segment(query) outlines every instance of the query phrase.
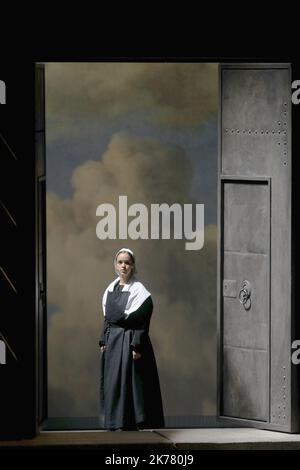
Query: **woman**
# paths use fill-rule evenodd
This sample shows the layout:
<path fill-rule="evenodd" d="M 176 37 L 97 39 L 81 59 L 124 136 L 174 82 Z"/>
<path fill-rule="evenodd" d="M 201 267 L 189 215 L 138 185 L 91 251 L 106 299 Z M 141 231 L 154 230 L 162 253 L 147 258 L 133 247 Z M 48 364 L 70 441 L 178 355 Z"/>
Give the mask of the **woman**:
<path fill-rule="evenodd" d="M 135 277 L 136 268 L 134 253 L 127 248 L 123 248 L 116 253 L 114 261 L 115 268 L 118 278 L 111 282 L 104 293 L 103 298 L 104 327 L 99 343 L 102 353 L 101 376 L 101 406 L 104 417 L 104 427 L 113 430 L 120 429 L 125 430 L 147 428 L 156 428 L 164 426 L 163 409 L 159 381 L 156 364 L 151 342 L 148 334 L 153 305 L 150 292 Z"/>

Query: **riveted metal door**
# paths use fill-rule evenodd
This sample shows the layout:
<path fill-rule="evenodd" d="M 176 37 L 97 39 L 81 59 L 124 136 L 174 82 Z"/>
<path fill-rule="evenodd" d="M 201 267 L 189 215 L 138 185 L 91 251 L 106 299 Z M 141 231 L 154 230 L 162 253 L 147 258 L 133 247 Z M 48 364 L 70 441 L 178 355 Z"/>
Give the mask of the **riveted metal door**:
<path fill-rule="evenodd" d="M 218 329 L 219 337 L 218 368 L 218 404 L 220 417 L 253 426 L 284 431 L 292 431 L 290 342 L 291 334 L 291 213 L 290 92 L 291 88 L 290 67 L 286 64 L 225 64 L 220 66 L 219 173 L 219 256 L 218 279 Z"/>

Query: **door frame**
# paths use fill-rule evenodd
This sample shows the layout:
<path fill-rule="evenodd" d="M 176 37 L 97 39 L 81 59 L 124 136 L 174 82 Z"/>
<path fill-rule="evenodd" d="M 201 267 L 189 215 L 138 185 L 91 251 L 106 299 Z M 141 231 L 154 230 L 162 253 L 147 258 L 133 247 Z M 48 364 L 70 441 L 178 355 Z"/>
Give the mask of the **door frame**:
<path fill-rule="evenodd" d="M 227 174 L 220 178 L 221 158 L 221 141 L 222 137 L 221 130 L 221 69 L 228 68 L 280 68 L 290 66 L 289 64 L 269 63 L 233 63 L 222 62 L 216 58 L 215 62 L 219 64 L 219 92 L 218 115 L 218 185 L 217 189 L 218 193 L 218 223 L 217 246 L 217 259 L 221 261 L 221 255 L 220 248 L 222 245 L 222 234 L 220 230 L 221 214 L 220 206 L 221 202 L 221 190 L 222 180 L 227 180 L 230 178 Z M 222 395 L 222 359 L 221 355 L 222 335 L 221 307 L 222 297 L 222 286 L 221 265 L 218 260 L 217 273 L 217 414 L 222 422 L 236 425 L 238 424 L 245 425 L 245 420 L 238 418 L 233 418 L 225 417 L 220 415 Z M 291 385 L 292 393 L 292 400 L 291 419 L 293 423 L 292 427 L 265 423 L 255 421 L 247 420 L 246 427 L 254 427 L 264 429 L 269 429 L 287 432 L 295 432 L 299 429 L 298 416 L 295 420 L 294 410 L 296 410 L 295 406 L 298 401 L 295 390 L 298 374 L 292 372 L 292 381 Z M 40 383 L 40 378 L 37 372 L 37 381 L 38 387 L 43 387 L 45 392 L 45 383 Z M 291 336 L 294 337 L 293 331 L 294 313 L 292 309 L 292 325 Z M 291 138 L 289 138 L 289 151 L 291 151 Z M 37 301 L 36 308 L 38 309 L 39 294 L 37 294 Z M 39 351 L 40 344 L 37 340 L 37 351 Z M 291 115 L 291 102 L 289 105 L 289 112 Z M 238 178 L 234 176 L 235 179 L 242 179 L 241 175 Z M 42 394 L 39 389 L 38 397 Z M 248 179 L 254 180 L 255 178 L 249 177 Z M 44 410 L 45 403 L 41 406 Z M 291 298 L 293 305 L 293 295 Z M 45 401 L 47 399 L 44 395 Z M 267 177 L 262 179 L 266 180 Z"/>

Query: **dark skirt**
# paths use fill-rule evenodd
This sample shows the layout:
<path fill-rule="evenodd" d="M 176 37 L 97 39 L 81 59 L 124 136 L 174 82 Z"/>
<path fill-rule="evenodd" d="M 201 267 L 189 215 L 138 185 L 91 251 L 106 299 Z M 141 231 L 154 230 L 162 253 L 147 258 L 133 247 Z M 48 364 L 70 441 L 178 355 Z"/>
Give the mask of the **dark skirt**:
<path fill-rule="evenodd" d="M 133 360 L 131 346 L 134 330 L 113 325 L 110 330 L 106 346 L 106 351 L 102 353 L 101 364 L 100 398 L 101 414 L 103 418 L 103 427 L 109 429 L 126 429 L 145 428 L 160 428 L 164 426 L 163 408 L 157 367 L 151 342 L 147 333 L 144 338 L 142 355 L 140 359 Z"/>

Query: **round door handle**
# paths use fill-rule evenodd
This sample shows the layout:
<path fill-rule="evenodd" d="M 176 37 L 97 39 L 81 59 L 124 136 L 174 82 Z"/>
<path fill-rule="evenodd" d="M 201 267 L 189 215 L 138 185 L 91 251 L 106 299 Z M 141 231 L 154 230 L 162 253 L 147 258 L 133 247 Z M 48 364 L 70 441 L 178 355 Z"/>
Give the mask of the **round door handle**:
<path fill-rule="evenodd" d="M 238 296 L 239 300 L 239 302 L 243 305 L 246 310 L 249 310 L 251 306 L 251 294 L 252 290 L 250 282 L 246 280 L 242 281 L 241 289 Z"/>
<path fill-rule="evenodd" d="M 248 293 L 247 289 L 244 288 L 240 290 L 239 295 L 239 300 L 242 305 L 244 305 L 247 301 L 249 297 L 249 291 Z"/>

